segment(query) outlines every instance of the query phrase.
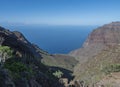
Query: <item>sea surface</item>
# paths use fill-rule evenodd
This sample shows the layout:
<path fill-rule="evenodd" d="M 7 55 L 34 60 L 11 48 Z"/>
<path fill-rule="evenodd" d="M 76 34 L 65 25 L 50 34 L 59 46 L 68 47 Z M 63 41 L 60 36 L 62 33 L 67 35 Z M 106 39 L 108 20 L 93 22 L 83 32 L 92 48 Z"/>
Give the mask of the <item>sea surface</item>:
<path fill-rule="evenodd" d="M 96 26 L 5 26 L 5 28 L 10 29 L 12 31 L 18 31 L 22 32 L 25 37 L 32 43 L 36 44 L 37 45 L 44 50 L 52 54 L 56 54 L 58 53 L 62 54 L 66 54 L 73 50 L 80 48 L 86 39 L 88 35 L 89 35 L 92 30 L 96 28 Z"/>

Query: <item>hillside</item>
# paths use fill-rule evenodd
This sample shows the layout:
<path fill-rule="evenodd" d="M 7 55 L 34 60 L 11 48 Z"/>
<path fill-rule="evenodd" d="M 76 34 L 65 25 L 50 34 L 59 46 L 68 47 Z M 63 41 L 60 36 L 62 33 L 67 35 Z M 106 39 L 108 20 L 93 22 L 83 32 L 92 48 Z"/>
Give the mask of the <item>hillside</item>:
<path fill-rule="evenodd" d="M 84 81 L 84 84 L 89 85 L 91 87 L 93 87 L 93 84 L 96 85 L 96 83 L 103 79 L 104 77 L 108 77 L 106 75 L 106 66 L 109 71 L 110 66 L 113 64 L 114 66 L 118 66 L 115 64 L 120 64 L 119 60 L 120 60 L 120 28 L 120 22 L 113 22 L 109 24 L 107 24 L 94 30 L 93 31 L 88 37 L 84 44 L 83 43 L 83 47 L 74 51 L 73 51 L 69 54 L 73 56 L 78 60 L 79 60 L 79 63 L 75 66 L 74 71 L 75 78 L 74 81 L 77 81 L 80 85 L 80 81 Z M 113 87 L 111 86 L 106 86 L 104 83 L 105 87 Z M 115 87 L 117 86 L 112 86 Z M 102 85 L 101 83 L 100 85 Z M 96 87 L 98 87 L 97 85 Z"/>
<path fill-rule="evenodd" d="M 74 66 L 79 62 L 73 57 L 68 55 L 62 54 L 50 54 L 47 52 L 41 49 L 36 45 L 33 45 L 38 53 L 40 54 L 42 58 L 41 61 L 42 63 L 48 66 L 49 66 L 53 67 L 51 66 L 56 67 L 60 67 L 68 70 L 73 71 Z"/>
<path fill-rule="evenodd" d="M 92 59 L 88 59 L 88 61 L 83 64 L 83 63 L 76 67 L 75 68 L 74 75 L 76 75 L 76 76 L 75 80 L 79 80 L 78 79 L 86 82 L 87 83 L 95 84 L 96 83 L 100 80 L 105 76 L 106 76 L 106 74 L 104 70 L 107 66 L 108 67 L 113 64 L 113 65 L 116 64 L 120 64 L 120 46 L 118 45 L 119 46 L 115 46 L 110 48 L 106 48 L 106 49 L 102 51 L 94 57 Z"/>
<path fill-rule="evenodd" d="M 71 74 L 74 66 L 77 62 L 74 58 L 66 55 L 52 55 L 48 53 L 36 46 L 30 43 L 20 32 L 16 31 L 10 31 L 2 27 L 0 27 L 0 78 L 1 82 L 0 83 L 0 87 L 64 87 L 64 83 L 61 79 L 61 83 L 59 80 L 60 78 L 64 78 L 68 78 L 68 80 L 73 79 L 72 75 Z"/>
<path fill-rule="evenodd" d="M 104 25 L 92 31 L 89 35 L 87 39 L 84 43 L 82 48 L 75 50 L 71 52 L 70 51 L 70 55 L 74 56 L 75 57 L 82 62 L 85 60 L 94 56 L 102 50 L 107 46 L 110 46 L 115 45 L 120 43 L 120 37 L 119 39 L 120 33 L 120 22 L 112 22 L 112 23 Z"/>
<path fill-rule="evenodd" d="M 63 68 L 67 69 L 71 71 L 73 71 L 74 66 L 79 62 L 75 60 L 75 58 L 67 55 L 59 54 L 54 55 L 56 54 L 50 56 L 42 55 L 43 59 L 40 61 L 46 65 L 50 66 L 54 66 Z"/>

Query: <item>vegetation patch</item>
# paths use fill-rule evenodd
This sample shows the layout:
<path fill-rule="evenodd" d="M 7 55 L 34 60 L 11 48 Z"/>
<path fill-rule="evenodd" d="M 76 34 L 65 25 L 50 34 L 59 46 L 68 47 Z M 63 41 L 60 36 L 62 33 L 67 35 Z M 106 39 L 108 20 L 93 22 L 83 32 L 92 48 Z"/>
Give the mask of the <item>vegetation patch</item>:
<path fill-rule="evenodd" d="M 63 76 L 63 72 L 59 70 L 57 72 L 56 70 L 53 74 L 55 77 L 60 78 Z"/>
<path fill-rule="evenodd" d="M 32 68 L 26 66 L 26 64 L 24 64 L 21 62 L 12 62 L 6 61 L 4 65 L 4 67 L 10 71 L 11 71 L 11 73 L 14 79 L 15 78 L 19 78 L 24 77 L 28 79 L 33 75 L 33 73 Z"/>
<path fill-rule="evenodd" d="M 1 59 L 0 62 L 5 62 L 6 59 L 13 57 L 13 51 L 10 47 L 6 46 L 0 46 L 0 55 Z"/>
<path fill-rule="evenodd" d="M 107 74 L 109 74 L 113 72 L 120 72 L 120 64 L 112 64 L 108 66 L 103 69 L 103 73 L 104 72 Z"/>

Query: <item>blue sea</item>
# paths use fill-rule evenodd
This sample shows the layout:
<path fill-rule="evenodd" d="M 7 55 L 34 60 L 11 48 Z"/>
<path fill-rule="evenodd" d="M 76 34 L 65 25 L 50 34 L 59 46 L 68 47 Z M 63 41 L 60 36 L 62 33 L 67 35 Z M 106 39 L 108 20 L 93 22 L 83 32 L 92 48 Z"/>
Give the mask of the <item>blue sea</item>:
<path fill-rule="evenodd" d="M 92 30 L 96 28 L 96 26 L 5 26 L 5 28 L 7 28 L 11 30 L 12 31 L 18 31 L 22 32 L 27 39 L 32 43 L 34 43 L 44 50 L 52 54 L 60 53 L 61 54 L 66 54 L 73 50 L 80 48 L 86 39 L 88 35 L 89 35 Z"/>

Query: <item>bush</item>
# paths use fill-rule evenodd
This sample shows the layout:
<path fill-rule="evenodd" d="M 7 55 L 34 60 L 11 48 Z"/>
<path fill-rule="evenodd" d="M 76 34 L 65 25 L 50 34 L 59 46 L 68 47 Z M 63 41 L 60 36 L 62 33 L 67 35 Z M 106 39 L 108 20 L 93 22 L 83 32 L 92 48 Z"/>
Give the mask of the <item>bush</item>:
<path fill-rule="evenodd" d="M 57 72 L 56 70 L 53 74 L 55 77 L 60 78 L 63 76 L 63 72 L 59 70 Z"/>
<path fill-rule="evenodd" d="M 15 62 L 10 65 L 6 63 L 5 66 L 5 68 L 9 69 L 11 71 L 16 73 L 23 72 L 28 70 L 26 66 L 22 63 L 18 62 Z"/>
<path fill-rule="evenodd" d="M 22 76 L 21 77 L 22 73 L 26 73 L 24 72 L 28 73 L 24 76 L 28 79 L 32 76 L 33 72 L 31 68 L 26 66 L 26 65 L 20 62 L 5 62 L 4 67 L 5 68 L 11 71 L 12 76 L 15 78 L 21 78 Z"/>
<path fill-rule="evenodd" d="M 0 46 L 0 56 L 1 58 L 0 62 L 5 62 L 6 59 L 13 57 L 12 53 L 13 55 L 13 51 L 10 47 L 6 46 Z"/>

